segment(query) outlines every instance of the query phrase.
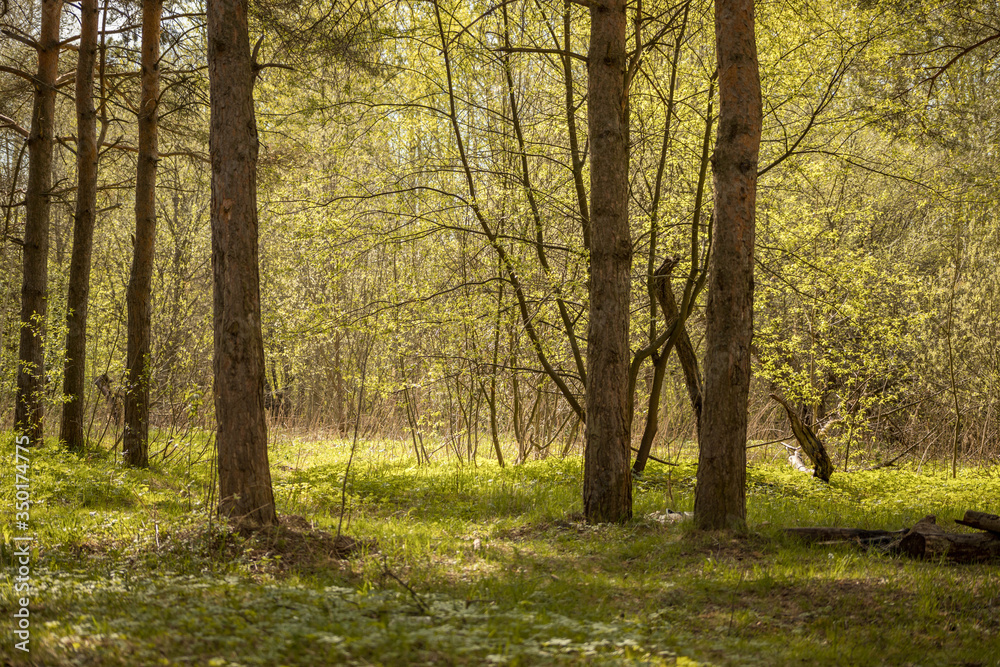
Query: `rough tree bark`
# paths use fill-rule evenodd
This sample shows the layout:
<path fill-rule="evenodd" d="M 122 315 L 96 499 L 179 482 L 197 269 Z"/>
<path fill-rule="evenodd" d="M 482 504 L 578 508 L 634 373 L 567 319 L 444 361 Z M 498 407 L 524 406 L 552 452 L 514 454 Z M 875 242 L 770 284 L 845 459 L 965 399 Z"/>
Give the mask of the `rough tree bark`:
<path fill-rule="evenodd" d="M 752 338 L 753 258 L 755 227 L 755 199 L 762 110 L 752 0 L 715 0 L 715 22 L 720 104 L 720 113 L 715 151 L 712 160 L 715 195 L 715 223 L 708 290 L 704 401 L 699 441 L 700 449 L 694 509 L 697 526 L 702 529 L 744 528 L 746 513 L 745 486 L 747 409 L 750 375 L 750 346 Z"/>
<path fill-rule="evenodd" d="M 93 237 L 96 215 L 96 203 L 98 152 L 96 113 L 93 100 L 94 68 L 97 53 L 98 9 L 97 0 L 81 0 L 81 29 L 76 77 L 77 153 L 78 184 L 67 305 L 66 359 L 64 364 L 63 407 L 59 440 L 70 450 L 79 452 L 84 450 L 84 395 L 86 383 L 86 336 Z"/>
<path fill-rule="evenodd" d="M 591 35 L 588 59 L 588 119 L 592 159 L 591 167 L 590 220 L 591 240 L 587 369 L 584 499 L 585 516 L 588 522 L 620 522 L 631 518 L 632 510 L 630 429 L 628 383 L 630 352 L 628 340 L 629 320 L 630 274 L 632 255 L 628 216 L 628 173 L 625 72 L 626 18 L 624 0 L 604 0 L 591 6 Z"/>
<path fill-rule="evenodd" d="M 212 172 L 212 257 L 214 280 L 214 348 L 215 402 L 218 425 L 217 441 L 221 515 L 264 525 L 277 524 L 268 459 L 264 398 L 265 368 L 260 318 L 256 169 L 258 140 L 252 95 L 254 76 L 248 32 L 246 0 L 208 0 L 208 56 L 211 100 L 210 149 Z"/>
<path fill-rule="evenodd" d="M 28 436 L 31 445 L 42 445 L 44 432 L 44 408 L 42 402 L 45 376 L 43 343 L 47 310 L 48 250 L 50 196 L 54 133 L 55 83 L 57 77 L 62 0 L 42 0 L 37 69 L 31 126 L 27 142 L 29 162 L 25 201 L 26 212 L 23 245 L 23 272 L 17 389 L 14 420 L 15 430 Z"/>
<path fill-rule="evenodd" d="M 126 298 L 128 314 L 127 339 L 127 379 L 125 400 L 124 459 L 129 466 L 148 467 L 151 291 L 156 225 L 156 180 L 158 159 L 158 118 L 160 35 L 162 0 L 143 0 L 141 59 L 141 92 L 138 119 L 138 150 L 135 211 L 136 223 L 133 260 Z"/>

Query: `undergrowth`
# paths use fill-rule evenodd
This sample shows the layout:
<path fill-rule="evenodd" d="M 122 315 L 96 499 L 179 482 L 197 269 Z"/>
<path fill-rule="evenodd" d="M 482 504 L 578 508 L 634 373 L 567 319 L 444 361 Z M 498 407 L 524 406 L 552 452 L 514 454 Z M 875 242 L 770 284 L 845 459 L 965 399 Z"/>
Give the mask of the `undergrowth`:
<path fill-rule="evenodd" d="M 342 554 L 336 537 L 348 443 L 286 440 L 272 447 L 271 464 L 282 529 L 248 536 L 215 519 L 209 510 L 211 466 L 201 442 L 144 472 L 121 468 L 103 451 L 80 458 L 50 446 L 31 452 L 32 549 L 31 653 L 14 650 L 13 535 L 13 463 L 3 466 L 2 583 L 0 590 L 0 656 L 10 664 L 56 665 L 593 664 L 727 664 L 740 665 L 997 664 L 1000 648 L 1000 578 L 995 565 L 958 566 L 909 560 L 843 545 L 807 546 L 784 536 L 782 527 L 812 525 L 898 529 L 932 513 L 943 526 L 970 508 L 1000 514 L 1000 469 L 967 469 L 951 480 L 944 470 L 916 472 L 902 468 L 834 475 L 829 486 L 782 465 L 760 464 L 748 469 L 748 535 L 696 534 L 686 522 L 660 523 L 663 510 L 692 510 L 695 468 L 689 461 L 670 467 L 652 463 L 634 489 L 635 519 L 622 526 L 588 526 L 580 517 L 582 473 L 580 458 L 552 458 L 499 469 L 496 464 L 447 461 L 418 467 L 399 444 L 365 443 L 349 475 L 343 533 L 354 539 Z"/>

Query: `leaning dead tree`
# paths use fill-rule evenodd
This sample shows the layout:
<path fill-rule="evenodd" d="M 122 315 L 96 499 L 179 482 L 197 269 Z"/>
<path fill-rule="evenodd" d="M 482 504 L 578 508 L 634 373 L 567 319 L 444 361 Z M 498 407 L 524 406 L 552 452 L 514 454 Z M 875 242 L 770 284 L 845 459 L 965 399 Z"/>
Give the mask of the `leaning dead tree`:
<path fill-rule="evenodd" d="M 675 257 L 668 257 L 653 274 L 653 292 L 668 329 L 680 328 L 667 342 L 662 351 L 653 353 L 654 376 L 644 430 L 632 469 L 632 474 L 639 475 L 643 472 L 651 451 L 653 440 L 658 429 L 659 403 L 667 362 L 672 351 L 676 348 L 677 355 L 683 370 L 686 386 L 695 416 L 696 424 L 700 424 L 702 408 L 702 389 L 701 376 L 695 351 L 673 292 L 671 280 L 672 272 L 680 260 Z"/>
<path fill-rule="evenodd" d="M 782 405 L 785 409 L 791 425 L 793 433 L 800 446 L 814 464 L 814 476 L 828 483 L 833 472 L 833 465 L 822 443 L 809 427 L 799 419 L 797 412 L 785 401 L 775 394 L 770 394 L 771 398 Z"/>

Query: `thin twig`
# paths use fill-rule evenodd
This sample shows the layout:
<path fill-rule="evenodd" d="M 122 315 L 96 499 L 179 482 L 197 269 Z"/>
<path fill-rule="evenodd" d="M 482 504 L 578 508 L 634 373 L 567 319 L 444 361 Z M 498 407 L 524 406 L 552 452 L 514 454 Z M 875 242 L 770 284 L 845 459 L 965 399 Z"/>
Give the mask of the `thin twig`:
<path fill-rule="evenodd" d="M 383 564 L 384 574 L 390 577 L 406 589 L 414 599 L 421 610 L 425 614 L 432 617 L 434 616 L 429 607 L 415 591 L 411 586 L 401 579 L 390 570 L 387 564 L 386 558 L 383 554 Z"/>
<path fill-rule="evenodd" d="M 676 466 L 680 463 L 674 463 L 662 460 L 651 455 L 648 455 L 648 459 L 664 465 L 671 466 Z M 632 447 L 633 452 L 637 453 L 640 451 L 636 448 Z"/>
<path fill-rule="evenodd" d="M 782 443 L 786 440 L 792 439 L 795 436 L 790 435 L 785 437 L 770 441 L 753 445 L 748 445 L 745 449 L 751 449 L 779 443 Z"/>
<path fill-rule="evenodd" d="M 365 351 L 365 355 L 362 362 L 362 372 L 354 430 L 353 439 L 348 462 L 346 467 L 342 484 L 342 491 L 341 508 L 337 531 L 336 540 L 340 539 L 346 505 L 346 489 L 349 473 L 357 445 L 360 421 L 366 382 L 367 366 L 373 342 L 373 338 L 369 338 Z"/>

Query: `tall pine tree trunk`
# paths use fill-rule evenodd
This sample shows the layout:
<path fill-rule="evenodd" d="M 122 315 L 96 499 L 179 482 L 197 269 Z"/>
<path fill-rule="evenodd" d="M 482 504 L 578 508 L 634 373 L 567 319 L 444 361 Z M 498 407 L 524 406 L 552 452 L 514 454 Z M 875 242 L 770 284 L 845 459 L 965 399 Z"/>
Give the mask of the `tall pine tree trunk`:
<path fill-rule="evenodd" d="M 586 434 L 584 481 L 584 506 L 588 522 L 620 522 L 629 519 L 632 513 L 628 379 L 630 352 L 628 339 L 629 319 L 630 273 L 632 255 L 628 216 L 627 95 L 625 85 L 625 59 L 626 19 L 624 0 L 606 0 L 591 7 L 591 37 L 588 60 L 589 130 L 592 149 L 590 207 L 590 316 L 588 332 Z"/>
<path fill-rule="evenodd" d="M 97 0 L 81 0 L 81 30 L 76 79 L 77 153 L 78 186 L 67 304 L 67 327 L 63 393 L 64 399 L 60 435 L 60 440 L 72 451 L 84 451 L 84 395 L 86 383 L 86 337 L 93 235 L 96 215 L 96 198 L 98 155 L 96 117 L 93 99 L 94 71 L 97 50 L 98 10 Z"/>
<path fill-rule="evenodd" d="M 29 168 L 25 201 L 26 211 L 23 245 L 23 272 L 17 392 L 15 410 L 15 429 L 28 436 L 32 445 L 43 445 L 44 419 L 43 395 L 45 374 L 43 342 L 47 312 L 48 250 L 50 196 L 54 133 L 55 83 L 57 77 L 62 0 L 43 0 L 32 120 L 28 141 Z"/>
<path fill-rule="evenodd" d="M 248 32 L 246 0 L 208 0 L 208 55 L 211 101 L 210 148 L 212 171 L 212 257 L 214 281 L 214 362 L 217 439 L 221 515 L 268 525 L 277 523 L 268 460 L 264 397 L 265 369 L 260 316 L 256 170 L 258 142 L 252 93 L 254 78 Z"/>
<path fill-rule="evenodd" d="M 753 259 L 755 228 L 755 200 L 762 111 L 754 26 L 754 4 L 752 0 L 716 0 L 715 10 L 720 112 L 715 151 L 712 161 L 715 192 L 714 232 L 708 289 L 704 401 L 699 441 L 700 449 L 695 502 L 695 523 L 702 529 L 742 529 L 745 525 L 746 510 L 745 489 L 747 410 L 750 376 L 750 347 L 753 329 Z"/>
<path fill-rule="evenodd" d="M 148 467 L 151 292 L 156 226 L 156 180 L 158 157 L 159 46 L 162 0 L 143 0 L 141 59 L 141 92 L 138 119 L 138 151 L 135 212 L 136 221 L 133 260 L 126 298 L 128 314 L 127 349 L 127 387 L 125 403 L 124 459 L 129 466 Z"/>

